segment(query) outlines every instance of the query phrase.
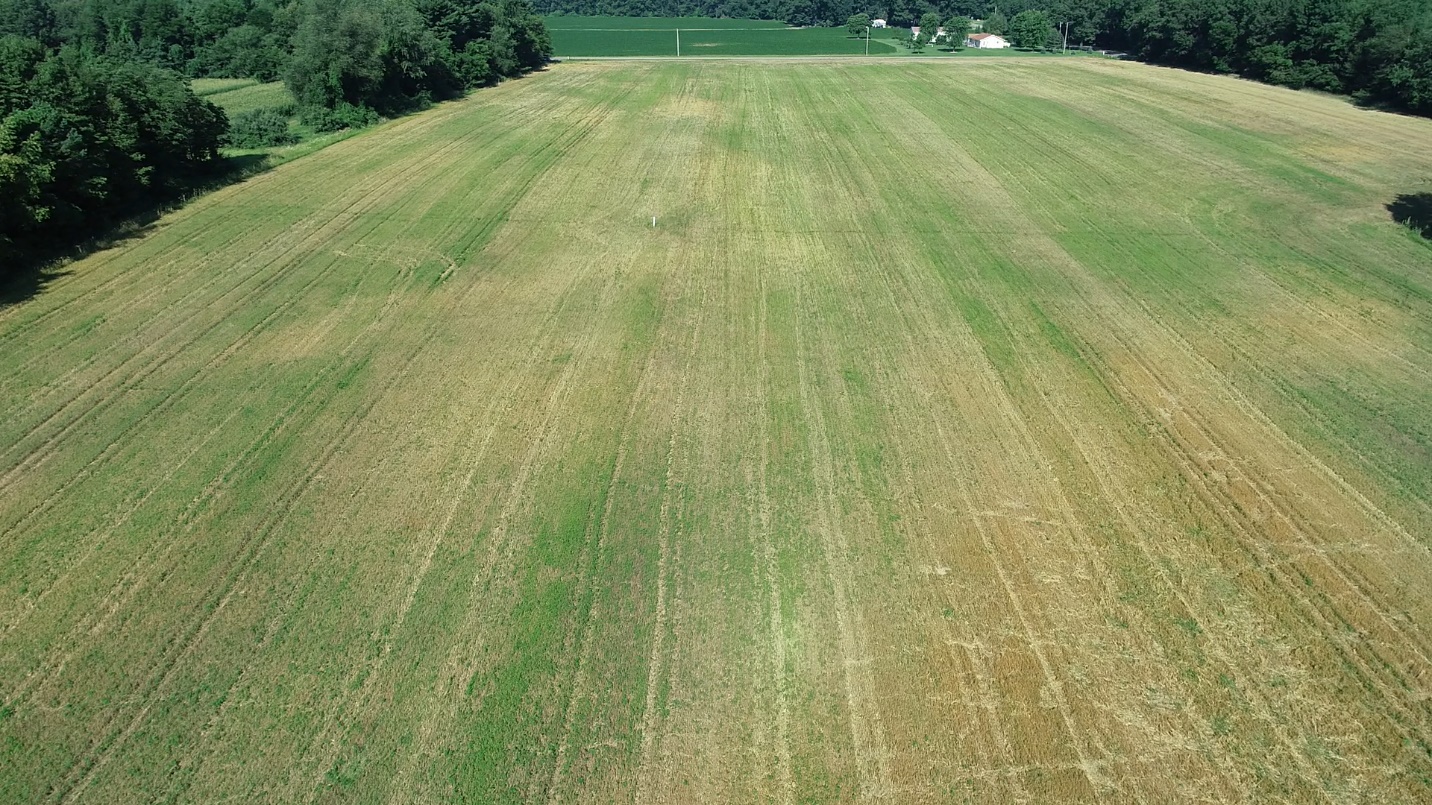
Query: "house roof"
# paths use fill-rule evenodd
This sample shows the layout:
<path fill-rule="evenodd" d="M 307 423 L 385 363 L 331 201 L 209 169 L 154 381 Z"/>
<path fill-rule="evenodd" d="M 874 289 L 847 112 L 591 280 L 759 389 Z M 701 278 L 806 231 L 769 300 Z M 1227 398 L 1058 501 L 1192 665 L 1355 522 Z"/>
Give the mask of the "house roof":
<path fill-rule="evenodd" d="M 967 38 L 977 41 L 992 37 L 999 38 L 998 35 L 990 33 L 975 33 L 977 34 L 972 34 Z"/>

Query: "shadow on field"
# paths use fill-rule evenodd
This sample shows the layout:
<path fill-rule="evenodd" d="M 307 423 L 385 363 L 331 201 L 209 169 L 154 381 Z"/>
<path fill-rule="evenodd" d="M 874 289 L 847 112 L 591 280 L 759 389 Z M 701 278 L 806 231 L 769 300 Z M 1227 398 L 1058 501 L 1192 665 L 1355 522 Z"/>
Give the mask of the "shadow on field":
<path fill-rule="evenodd" d="M 0 240 L 0 308 L 24 302 L 36 296 L 51 282 L 68 274 L 65 265 L 149 233 L 164 214 L 180 208 L 201 195 L 260 174 L 270 169 L 261 153 L 224 158 L 214 171 L 129 209 L 90 221 L 84 231 L 76 233 L 76 240 L 68 243 L 52 238 L 32 242 L 6 243 Z"/>
<path fill-rule="evenodd" d="M 29 255 L 19 255 L 17 264 L 6 269 L 7 273 L 13 275 L 0 282 L 0 309 L 22 302 L 34 297 L 50 282 L 68 273 L 62 268 L 55 266 L 56 261 L 30 261 L 25 258 Z M 6 248 L 0 244 L 0 249 Z"/>
<path fill-rule="evenodd" d="M 1385 207 L 1392 215 L 1393 220 L 1418 232 L 1425 238 L 1432 239 L 1432 192 L 1400 195 Z"/>

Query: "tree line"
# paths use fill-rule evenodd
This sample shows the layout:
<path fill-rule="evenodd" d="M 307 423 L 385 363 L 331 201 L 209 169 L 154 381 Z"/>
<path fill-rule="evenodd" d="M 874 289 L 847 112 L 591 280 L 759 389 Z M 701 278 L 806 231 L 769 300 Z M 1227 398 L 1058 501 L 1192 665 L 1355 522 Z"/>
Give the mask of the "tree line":
<path fill-rule="evenodd" d="M 539 12 L 644 16 L 694 16 L 780 19 L 794 25 L 845 26 L 854 14 L 886 19 L 893 26 L 912 26 L 928 15 L 943 20 L 964 17 L 985 20 L 988 33 L 1014 34 L 1014 20 L 1026 12 L 1019 29 L 1021 43 L 1053 41 L 1053 27 L 1068 22 L 1069 42 L 1122 51 L 1144 61 L 1203 71 L 1239 75 L 1268 83 L 1346 94 L 1368 103 L 1432 117 L 1432 3 L 1427 0 L 534 0 Z"/>
<path fill-rule="evenodd" d="M 150 64 L 195 77 L 283 79 L 301 93 L 300 103 L 322 105 L 338 97 L 379 110 L 427 92 L 432 98 L 537 68 L 551 55 L 547 30 L 527 0 L 0 0 L 0 35 L 30 39 L 49 50 L 72 45 L 88 53 Z M 342 91 L 306 95 L 316 69 L 332 73 L 331 80 L 344 84 Z"/>
<path fill-rule="evenodd" d="M 1209 72 L 1235 74 L 1272 84 L 1352 95 L 1360 101 L 1432 116 L 1432 4 L 1422 0 L 1063 0 L 1047 8 L 1053 21 L 1071 21 L 1071 41 L 1095 41 L 1147 61 Z"/>
<path fill-rule="evenodd" d="M 34 250 L 54 251 L 54 245 L 75 243 L 129 211 L 140 209 L 191 185 L 213 169 L 227 125 L 223 111 L 194 95 L 182 75 L 143 61 L 71 47 L 49 48 L 36 39 L 0 35 L 0 281 L 22 270 Z"/>
<path fill-rule="evenodd" d="M 280 73 L 311 122 L 318 128 L 332 128 L 364 122 L 374 116 L 398 113 L 536 69 L 550 59 L 552 51 L 548 30 L 526 0 L 473 1 L 469 0 L 306 0 L 290 40 L 293 49 Z"/>
<path fill-rule="evenodd" d="M 224 112 L 191 92 L 187 77 L 283 79 L 296 99 L 300 118 L 317 131 L 360 125 L 541 67 L 552 55 L 547 30 L 527 0 L 0 0 L 0 281 L 40 247 L 75 242 L 122 217 L 205 181 L 219 166 L 219 149 L 230 135 Z M 286 116 L 267 109 L 258 124 L 286 131 Z"/>

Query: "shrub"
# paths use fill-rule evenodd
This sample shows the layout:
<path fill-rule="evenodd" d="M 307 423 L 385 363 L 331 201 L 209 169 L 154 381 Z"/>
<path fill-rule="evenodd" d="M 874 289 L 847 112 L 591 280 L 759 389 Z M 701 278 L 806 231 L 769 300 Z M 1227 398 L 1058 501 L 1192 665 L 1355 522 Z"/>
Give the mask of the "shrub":
<path fill-rule="evenodd" d="M 319 132 L 328 132 L 351 128 L 361 128 L 375 124 L 378 120 L 377 112 L 369 108 L 340 102 L 334 109 L 320 107 L 306 107 L 301 114 L 301 120 Z"/>
<path fill-rule="evenodd" d="M 249 111 L 239 114 L 231 121 L 226 141 L 229 146 L 239 148 L 260 148 L 291 144 L 297 141 L 297 136 L 289 129 L 289 118 L 292 113 L 291 108 L 269 107 Z"/>

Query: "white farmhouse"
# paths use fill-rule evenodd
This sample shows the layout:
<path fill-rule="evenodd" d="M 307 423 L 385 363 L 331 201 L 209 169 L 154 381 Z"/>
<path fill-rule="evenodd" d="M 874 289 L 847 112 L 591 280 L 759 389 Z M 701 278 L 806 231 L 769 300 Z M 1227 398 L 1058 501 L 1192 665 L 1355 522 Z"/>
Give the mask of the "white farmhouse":
<path fill-rule="evenodd" d="M 882 29 L 887 27 L 887 20 L 883 19 L 873 19 L 871 22 L 871 28 L 880 28 Z"/>
<path fill-rule="evenodd" d="M 1007 40 L 1000 36 L 995 34 L 985 33 L 976 33 L 968 36 L 965 43 L 967 47 L 983 49 L 987 49 L 1006 48 L 1010 46 Z"/>

